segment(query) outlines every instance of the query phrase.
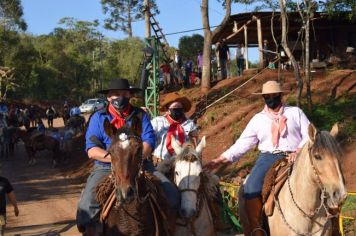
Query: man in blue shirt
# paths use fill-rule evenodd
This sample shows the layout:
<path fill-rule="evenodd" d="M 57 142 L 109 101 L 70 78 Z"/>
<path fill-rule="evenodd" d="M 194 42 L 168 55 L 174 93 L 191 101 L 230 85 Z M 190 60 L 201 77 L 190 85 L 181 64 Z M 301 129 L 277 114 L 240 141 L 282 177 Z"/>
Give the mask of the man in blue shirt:
<path fill-rule="evenodd" d="M 85 235 L 95 235 L 96 231 L 96 226 L 98 222 L 100 207 L 95 198 L 95 190 L 98 183 L 106 176 L 111 173 L 111 157 L 107 150 L 111 143 L 111 138 L 105 133 L 103 124 L 106 118 L 118 129 L 124 125 L 134 126 L 133 121 L 141 122 L 142 132 L 141 137 L 143 144 L 143 157 L 147 158 L 151 156 L 152 151 L 155 147 L 155 135 L 148 114 L 141 109 L 131 105 L 129 101 L 134 93 L 140 91 L 140 89 L 132 88 L 129 84 L 128 80 L 124 79 L 112 79 L 107 89 L 99 91 L 99 93 L 105 94 L 109 104 L 106 109 L 101 110 L 93 114 L 90 120 L 86 135 L 86 150 L 89 158 L 94 160 L 94 167 L 92 172 L 88 178 L 86 186 L 83 192 L 78 206 L 77 217 L 77 223 L 79 231 L 84 232 L 85 230 Z M 139 119 L 132 119 L 135 117 Z"/>

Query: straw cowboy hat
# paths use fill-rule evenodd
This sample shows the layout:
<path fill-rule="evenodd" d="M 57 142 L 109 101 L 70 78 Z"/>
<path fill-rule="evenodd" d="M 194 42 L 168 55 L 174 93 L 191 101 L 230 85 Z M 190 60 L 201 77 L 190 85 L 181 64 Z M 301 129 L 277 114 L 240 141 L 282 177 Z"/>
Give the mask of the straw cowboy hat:
<path fill-rule="evenodd" d="M 287 91 L 282 90 L 280 83 L 276 81 L 267 81 L 267 82 L 263 84 L 262 88 L 262 92 L 258 93 L 252 93 L 255 94 L 261 95 L 266 94 L 283 93 Z"/>
<path fill-rule="evenodd" d="M 161 105 L 159 110 L 163 112 L 168 110 L 169 105 L 173 103 L 174 102 L 180 102 L 183 106 L 183 108 L 184 112 L 188 112 L 190 109 L 192 105 L 190 100 L 187 97 L 179 95 L 178 93 L 170 93 L 164 98 L 160 105 Z"/>
<path fill-rule="evenodd" d="M 127 79 L 118 78 L 110 80 L 109 84 L 107 88 L 102 90 L 99 90 L 98 93 L 105 94 L 112 90 L 127 90 L 133 93 L 141 91 L 141 89 L 130 86 L 129 82 Z"/>

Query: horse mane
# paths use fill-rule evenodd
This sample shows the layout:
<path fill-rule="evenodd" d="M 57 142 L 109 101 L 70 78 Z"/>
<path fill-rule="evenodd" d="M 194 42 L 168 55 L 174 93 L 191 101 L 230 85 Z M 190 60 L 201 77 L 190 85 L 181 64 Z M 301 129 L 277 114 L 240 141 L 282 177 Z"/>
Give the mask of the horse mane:
<path fill-rule="evenodd" d="M 321 132 L 317 132 L 315 140 L 313 146 L 312 144 L 312 149 L 317 150 L 327 151 L 338 159 L 340 159 L 342 155 L 342 152 L 336 140 L 333 136 L 331 136 L 329 132 L 325 131 L 319 131 Z"/>

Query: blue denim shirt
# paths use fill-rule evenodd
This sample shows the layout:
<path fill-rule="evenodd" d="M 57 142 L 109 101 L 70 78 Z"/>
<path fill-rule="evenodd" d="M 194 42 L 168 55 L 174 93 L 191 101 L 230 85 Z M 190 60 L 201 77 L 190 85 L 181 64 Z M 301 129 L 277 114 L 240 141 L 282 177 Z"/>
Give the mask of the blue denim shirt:
<path fill-rule="evenodd" d="M 105 132 L 104 127 L 104 123 L 105 119 L 111 120 L 114 118 L 105 110 L 95 112 L 90 119 L 88 128 L 86 134 L 86 151 L 93 147 L 98 146 L 98 144 L 94 143 L 90 138 L 94 135 L 100 141 L 107 151 L 111 143 L 111 139 Z M 142 109 L 134 107 L 135 112 L 143 112 L 142 119 L 142 132 L 141 137 L 142 141 L 148 143 L 151 147 L 153 151 L 155 147 L 155 134 L 148 115 Z M 95 164 L 98 164 L 106 166 L 110 166 L 112 164 L 102 162 L 95 160 Z M 129 127 L 131 124 L 131 120 L 126 121 Z"/>

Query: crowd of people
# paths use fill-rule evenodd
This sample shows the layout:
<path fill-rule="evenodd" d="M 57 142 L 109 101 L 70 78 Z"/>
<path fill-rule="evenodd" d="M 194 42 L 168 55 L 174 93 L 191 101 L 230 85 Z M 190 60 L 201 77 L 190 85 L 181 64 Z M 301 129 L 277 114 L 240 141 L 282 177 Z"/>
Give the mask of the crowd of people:
<path fill-rule="evenodd" d="M 190 88 L 188 87 L 199 85 L 201 80 L 202 70 L 202 66 L 203 60 L 201 51 L 199 51 L 196 60 L 194 61 L 189 57 L 185 60 L 183 60 L 179 53 L 179 50 L 176 50 L 175 53 L 174 58 L 171 59 L 171 61 L 164 61 L 160 66 L 160 83 L 161 89 L 164 92 L 170 91 L 174 88 Z"/>

